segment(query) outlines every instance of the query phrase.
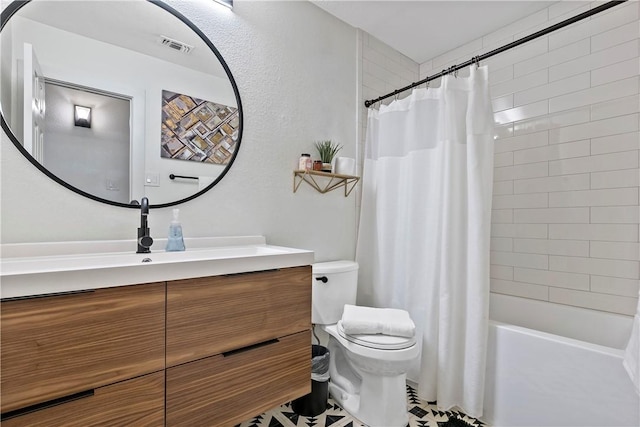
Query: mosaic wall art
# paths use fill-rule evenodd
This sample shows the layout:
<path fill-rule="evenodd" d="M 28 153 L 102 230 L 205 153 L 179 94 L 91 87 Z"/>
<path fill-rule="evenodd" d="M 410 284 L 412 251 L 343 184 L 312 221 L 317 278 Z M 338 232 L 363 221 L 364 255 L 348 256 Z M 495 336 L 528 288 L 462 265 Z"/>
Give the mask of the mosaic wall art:
<path fill-rule="evenodd" d="M 239 116 L 237 108 L 224 105 L 186 95 L 162 90 L 162 122 L 161 157 L 225 165 L 230 161 L 235 150 L 238 136 Z"/>

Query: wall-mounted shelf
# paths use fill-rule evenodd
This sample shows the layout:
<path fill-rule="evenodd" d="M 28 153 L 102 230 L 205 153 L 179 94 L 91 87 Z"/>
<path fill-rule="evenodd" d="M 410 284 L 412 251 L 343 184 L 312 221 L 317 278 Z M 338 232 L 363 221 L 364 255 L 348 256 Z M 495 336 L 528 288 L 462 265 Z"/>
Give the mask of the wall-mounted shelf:
<path fill-rule="evenodd" d="M 323 194 L 341 187 L 344 187 L 345 197 L 349 195 L 355 187 L 360 178 L 355 176 L 338 174 L 309 170 L 294 170 L 294 183 L 293 192 L 295 193 L 303 181 L 306 182 L 318 191 Z"/>

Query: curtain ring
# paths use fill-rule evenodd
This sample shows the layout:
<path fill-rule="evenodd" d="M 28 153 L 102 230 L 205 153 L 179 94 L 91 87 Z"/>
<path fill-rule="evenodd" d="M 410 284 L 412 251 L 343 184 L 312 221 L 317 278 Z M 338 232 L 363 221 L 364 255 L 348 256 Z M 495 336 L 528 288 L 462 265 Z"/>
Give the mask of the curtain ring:
<path fill-rule="evenodd" d="M 429 90 L 427 89 L 429 89 L 429 85 L 430 81 L 428 79 L 425 83 L 425 89 Z"/>
<path fill-rule="evenodd" d="M 476 70 L 477 69 L 480 67 L 479 56 L 480 55 L 476 56 L 473 59 L 476 66 Z"/>

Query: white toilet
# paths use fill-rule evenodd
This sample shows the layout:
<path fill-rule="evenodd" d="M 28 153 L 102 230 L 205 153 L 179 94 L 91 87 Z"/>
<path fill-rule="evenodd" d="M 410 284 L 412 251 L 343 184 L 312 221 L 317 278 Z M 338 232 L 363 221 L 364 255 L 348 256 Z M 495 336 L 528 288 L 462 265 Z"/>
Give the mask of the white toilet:
<path fill-rule="evenodd" d="M 418 356 L 419 350 L 414 337 L 410 338 L 376 334 L 372 335 L 349 335 L 345 333 L 340 322 L 345 304 L 355 304 L 357 285 L 358 263 L 351 261 L 334 261 L 313 264 L 312 323 L 319 325 L 329 334 L 330 374 L 329 392 L 342 408 L 362 422 L 372 427 L 405 427 L 408 423 L 408 417 L 406 397 L 406 375 L 410 362 Z"/>

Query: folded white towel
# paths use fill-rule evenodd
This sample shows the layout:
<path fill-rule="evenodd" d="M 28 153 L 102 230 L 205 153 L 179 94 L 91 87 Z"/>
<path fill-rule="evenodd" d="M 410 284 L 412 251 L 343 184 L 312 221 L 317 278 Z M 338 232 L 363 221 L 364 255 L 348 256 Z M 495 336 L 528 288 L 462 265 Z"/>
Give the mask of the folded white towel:
<path fill-rule="evenodd" d="M 639 301 L 637 312 L 633 320 L 632 332 L 626 348 L 623 361 L 623 365 L 627 371 L 635 387 L 637 393 L 640 394 L 640 299 Z"/>
<path fill-rule="evenodd" d="M 415 325 L 407 311 L 398 309 L 364 307 L 345 304 L 342 318 L 342 325 L 345 332 L 350 335 L 363 334 L 379 334 L 406 337 L 413 337 L 415 333 Z"/>

